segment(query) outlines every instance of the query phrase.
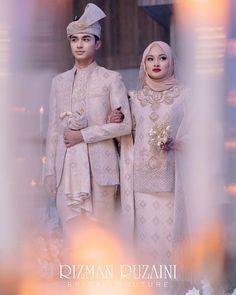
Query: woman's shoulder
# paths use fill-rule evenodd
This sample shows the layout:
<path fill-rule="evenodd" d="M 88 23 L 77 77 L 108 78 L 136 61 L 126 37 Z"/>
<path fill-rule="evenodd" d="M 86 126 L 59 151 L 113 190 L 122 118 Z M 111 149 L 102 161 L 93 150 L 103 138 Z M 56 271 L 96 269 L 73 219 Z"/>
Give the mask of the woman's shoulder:
<path fill-rule="evenodd" d="M 189 97 L 191 92 L 190 88 L 183 84 L 179 84 L 173 87 L 175 88 L 171 91 L 174 92 L 176 92 L 174 91 L 178 92 L 179 95 L 178 95 L 181 99 L 185 100 Z"/>
<path fill-rule="evenodd" d="M 128 98 L 131 103 L 134 103 L 137 97 L 137 92 L 139 91 L 135 90 L 129 90 L 128 93 Z"/>
<path fill-rule="evenodd" d="M 142 91 L 143 93 L 143 89 L 139 89 L 141 90 L 129 90 L 128 93 L 128 98 L 131 100 L 136 100 L 138 96 Z"/>
<path fill-rule="evenodd" d="M 136 96 L 137 92 L 137 90 L 129 90 L 128 93 L 128 97 L 131 98 L 135 96 Z"/>
<path fill-rule="evenodd" d="M 184 109 L 185 110 L 187 109 L 191 100 L 190 98 L 191 96 L 191 92 L 192 94 L 191 88 L 183 84 L 181 84 L 179 85 L 180 89 L 179 101 Z"/>

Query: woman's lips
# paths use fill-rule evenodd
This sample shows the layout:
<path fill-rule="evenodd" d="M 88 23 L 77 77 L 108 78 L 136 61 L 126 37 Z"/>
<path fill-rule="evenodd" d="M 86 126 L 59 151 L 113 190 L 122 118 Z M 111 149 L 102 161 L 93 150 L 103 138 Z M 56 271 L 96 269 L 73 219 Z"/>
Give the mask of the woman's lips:
<path fill-rule="evenodd" d="M 158 68 L 156 68 L 151 71 L 156 72 L 160 72 L 162 70 Z"/>

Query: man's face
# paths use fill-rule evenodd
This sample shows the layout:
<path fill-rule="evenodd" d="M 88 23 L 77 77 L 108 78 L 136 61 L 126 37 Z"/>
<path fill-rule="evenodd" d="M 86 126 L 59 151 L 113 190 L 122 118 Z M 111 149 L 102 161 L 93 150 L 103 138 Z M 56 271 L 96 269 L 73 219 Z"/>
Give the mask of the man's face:
<path fill-rule="evenodd" d="M 96 42 L 95 40 L 95 36 L 91 34 L 82 33 L 76 34 L 75 34 L 70 37 L 70 44 L 72 52 L 72 54 L 77 62 L 87 62 L 89 63 L 93 61 L 96 50 L 98 50 L 99 49 L 101 45 L 101 41 L 100 40 Z"/>

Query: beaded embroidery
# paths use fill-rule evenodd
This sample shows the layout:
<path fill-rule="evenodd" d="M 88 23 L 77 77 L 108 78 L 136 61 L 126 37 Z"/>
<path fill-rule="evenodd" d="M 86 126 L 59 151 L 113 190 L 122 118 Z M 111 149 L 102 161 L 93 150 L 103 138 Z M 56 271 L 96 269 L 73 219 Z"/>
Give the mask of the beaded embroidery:
<path fill-rule="evenodd" d="M 142 91 L 139 92 L 137 97 L 143 107 L 148 106 L 146 105 L 150 104 L 153 111 L 155 111 L 160 107 L 161 103 L 171 104 L 175 101 L 173 100 L 180 95 L 182 88 L 183 87 L 177 86 L 176 86 L 168 90 L 162 91 L 160 92 L 151 90 L 149 87 L 145 86 Z"/>

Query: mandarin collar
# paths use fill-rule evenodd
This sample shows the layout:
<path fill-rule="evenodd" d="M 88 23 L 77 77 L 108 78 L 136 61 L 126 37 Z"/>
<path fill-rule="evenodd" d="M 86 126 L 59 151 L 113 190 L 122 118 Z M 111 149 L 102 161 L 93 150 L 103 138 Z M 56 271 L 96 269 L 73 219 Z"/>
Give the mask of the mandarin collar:
<path fill-rule="evenodd" d="M 94 61 L 86 67 L 84 68 L 79 68 L 75 66 L 77 65 L 74 65 L 73 70 L 74 73 L 78 73 L 82 72 L 80 73 L 84 72 L 82 73 L 90 72 L 95 69 L 98 65 L 97 65 L 96 61 Z"/>

